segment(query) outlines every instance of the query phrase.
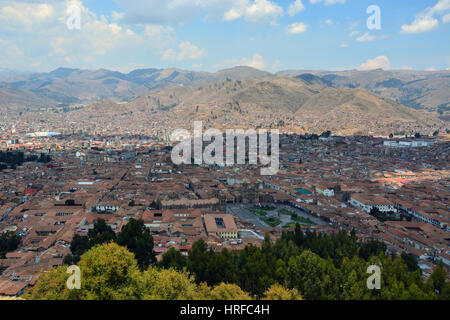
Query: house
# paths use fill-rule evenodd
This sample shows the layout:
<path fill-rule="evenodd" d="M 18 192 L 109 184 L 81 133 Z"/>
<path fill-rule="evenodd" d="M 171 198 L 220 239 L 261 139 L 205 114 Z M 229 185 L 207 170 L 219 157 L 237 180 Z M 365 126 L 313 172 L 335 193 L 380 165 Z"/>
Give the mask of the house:
<path fill-rule="evenodd" d="M 0 280 L 0 296 L 14 297 L 19 296 L 24 293 L 25 289 L 28 287 L 28 283 L 20 281 Z"/>
<path fill-rule="evenodd" d="M 100 203 L 95 206 L 95 211 L 98 212 L 116 213 L 120 208 L 120 205 L 115 203 Z"/>
<path fill-rule="evenodd" d="M 357 194 L 353 194 L 350 199 L 350 204 L 354 207 L 369 213 L 375 208 L 379 210 L 380 212 L 385 213 L 392 212 L 396 213 L 397 211 L 394 204 L 390 201 L 382 197 L 365 195 Z"/>
<path fill-rule="evenodd" d="M 334 189 L 331 187 L 327 185 L 323 184 L 317 184 L 315 187 L 317 194 L 329 197 L 334 197 Z"/>
<path fill-rule="evenodd" d="M 204 221 L 208 235 L 214 235 L 222 239 L 238 239 L 238 229 L 235 223 L 233 216 L 228 214 L 206 214 L 204 217 Z"/>

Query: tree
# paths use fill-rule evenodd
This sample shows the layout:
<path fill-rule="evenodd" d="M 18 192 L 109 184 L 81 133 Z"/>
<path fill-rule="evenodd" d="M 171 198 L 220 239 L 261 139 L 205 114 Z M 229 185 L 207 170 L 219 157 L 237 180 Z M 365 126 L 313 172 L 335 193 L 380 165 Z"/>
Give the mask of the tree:
<path fill-rule="evenodd" d="M 401 257 L 403 261 L 407 266 L 409 272 L 413 272 L 417 270 L 419 270 L 419 268 L 417 260 L 413 255 L 402 252 Z"/>
<path fill-rule="evenodd" d="M 299 224 L 297 223 L 295 227 L 294 234 L 294 241 L 296 245 L 300 247 L 301 246 L 303 245 L 304 237 L 303 233 Z"/>
<path fill-rule="evenodd" d="M 225 247 L 221 252 L 216 254 L 212 251 L 208 251 L 208 266 L 205 280 L 209 285 L 213 286 L 218 284 L 222 282 L 231 283 L 235 282 L 237 278 L 235 272 L 231 254 Z"/>
<path fill-rule="evenodd" d="M 189 253 L 187 264 L 187 268 L 193 275 L 194 273 L 197 283 L 208 281 L 207 280 L 207 268 L 209 261 L 209 256 L 207 252 L 207 246 L 206 242 L 202 239 L 194 243 Z"/>
<path fill-rule="evenodd" d="M 83 254 L 88 251 L 91 247 L 89 243 L 89 238 L 86 236 L 81 236 L 77 234 L 75 234 L 71 242 L 70 249 L 71 247 L 72 257 L 73 257 L 71 260 L 67 259 L 71 264 L 76 263 L 81 259 L 82 254 Z"/>
<path fill-rule="evenodd" d="M 174 269 L 160 270 L 150 267 L 149 269 L 143 272 L 144 288 L 145 293 L 142 299 L 151 300 L 190 300 L 205 299 L 201 291 L 197 291 L 197 287 L 193 278 L 187 272 L 178 272 Z"/>
<path fill-rule="evenodd" d="M 184 267 L 186 267 L 187 261 L 186 257 L 183 256 L 179 251 L 172 247 L 169 250 L 162 255 L 162 259 L 159 265 L 163 268 L 166 269 L 172 268 L 177 270 L 179 271 L 183 270 Z"/>
<path fill-rule="evenodd" d="M 68 255 L 64 256 L 63 263 L 65 265 L 75 265 L 79 260 L 80 259 L 76 259 L 72 254 L 66 254 Z"/>
<path fill-rule="evenodd" d="M 268 288 L 275 283 L 275 279 L 273 277 L 275 266 L 269 266 L 267 262 L 268 260 L 260 248 L 250 245 L 238 253 L 237 261 L 236 262 L 238 267 L 237 271 L 238 283 L 243 290 L 259 297 L 261 297 Z"/>
<path fill-rule="evenodd" d="M 275 277 L 278 283 L 284 284 L 286 277 L 287 277 L 286 264 L 282 259 L 278 259 L 276 262 Z"/>
<path fill-rule="evenodd" d="M 223 250 L 217 253 L 211 250 L 203 240 L 194 243 L 187 260 L 175 249 L 168 250 L 159 266 L 167 269 L 160 270 L 153 266 L 145 271 L 138 265 L 137 256 L 124 247 L 120 247 L 114 243 L 103 244 L 95 247 L 82 255 L 79 265 L 82 272 L 82 289 L 69 292 L 64 287 L 68 276 L 63 268 L 55 269 L 43 274 L 35 288 L 30 290 L 30 295 L 35 298 L 50 299 L 61 296 L 65 299 L 239 299 L 250 297 L 272 299 L 303 298 L 310 299 L 448 299 L 450 293 L 449 282 L 445 281 L 446 274 L 441 263 L 426 284 L 424 282 L 420 270 L 410 272 L 408 268 L 409 257 L 394 257 L 386 254 L 385 245 L 376 241 L 357 243 L 355 231 L 348 234 L 344 231 L 329 236 L 310 232 L 304 235 L 298 227 L 297 234 L 293 231 L 284 231 L 281 237 L 273 245 L 268 236 L 261 247 L 250 245 L 239 251 Z M 366 283 L 369 276 L 366 271 L 369 265 L 377 265 L 381 267 L 381 290 L 368 290 Z M 130 222 L 141 227 L 123 228 L 125 239 L 132 238 L 132 243 L 140 232 L 131 232 L 135 229 L 142 230 L 142 225 L 136 221 Z M 298 247 L 294 241 L 296 237 L 301 240 Z M 181 268 L 185 261 L 187 268 Z M 175 268 L 184 269 L 180 273 Z"/>
<path fill-rule="evenodd" d="M 96 300 L 114 300 L 121 299 L 130 300 L 139 299 L 143 297 L 142 281 L 137 263 L 133 254 L 123 247 L 121 247 L 115 243 L 109 243 L 94 247 L 82 256 L 79 265 L 81 272 L 81 290 L 80 295 L 81 299 Z"/>
<path fill-rule="evenodd" d="M 359 251 L 359 256 L 365 260 L 368 261 L 371 256 L 378 256 L 379 254 L 383 254 L 386 252 L 386 248 L 387 248 L 385 244 L 381 242 L 373 240 L 371 240 L 360 244 Z"/>
<path fill-rule="evenodd" d="M 437 268 L 434 271 L 430 277 L 428 281 L 428 282 L 437 294 L 441 295 L 444 291 L 446 284 L 446 278 L 447 274 L 444 268 L 443 262 L 441 261 L 440 261 Z"/>
<path fill-rule="evenodd" d="M 75 234 L 71 242 L 71 249 L 72 255 L 65 257 L 64 262 L 66 264 L 76 264 L 80 259 L 83 254 L 93 247 L 100 244 L 112 242 L 116 241 L 116 236 L 114 232 L 111 227 L 107 224 L 105 220 L 101 219 L 94 220 L 94 227 L 89 231 L 87 236 L 82 236 Z"/>
<path fill-rule="evenodd" d="M 244 292 L 240 287 L 234 284 L 230 284 L 222 283 L 212 289 L 209 295 L 209 298 L 213 300 L 251 300 L 251 298 L 248 293 Z"/>
<path fill-rule="evenodd" d="M 117 242 L 119 245 L 127 247 L 130 251 L 134 253 L 138 262 L 139 267 L 142 269 L 147 268 L 151 264 L 155 262 L 155 255 L 153 251 L 154 242 L 152 237 L 149 231 L 145 226 L 143 220 L 140 219 L 138 220 L 131 218 L 128 224 L 122 227 L 122 229 L 117 238 Z"/>
<path fill-rule="evenodd" d="M 78 298 L 78 290 L 67 290 L 66 283 L 70 275 L 66 273 L 67 268 L 61 266 L 40 274 L 38 282 L 32 287 L 25 292 L 23 298 L 27 300 L 74 300 Z"/>
<path fill-rule="evenodd" d="M 330 279 L 327 275 L 326 270 L 327 272 L 326 262 L 317 255 L 308 250 L 296 257 L 291 257 L 288 264 L 288 284 L 289 288 L 297 288 L 305 299 L 310 299 L 314 300 L 325 299 L 324 294 L 324 287 L 327 286 Z"/>
<path fill-rule="evenodd" d="M 88 234 L 90 247 L 93 247 L 99 244 L 107 243 L 116 241 L 116 236 L 114 232 L 110 226 L 108 225 L 104 219 L 98 219 L 94 221 L 94 228 L 90 230 L 89 230 Z"/>
<path fill-rule="evenodd" d="M 37 283 L 25 293 L 24 298 L 32 300 L 140 300 L 150 299 L 155 300 L 197 300 L 220 299 L 233 299 L 246 300 L 251 298 L 236 285 L 228 284 L 221 284 L 211 290 L 205 283 L 197 285 L 194 278 L 186 272 L 179 272 L 173 269 L 166 269 L 160 270 L 154 267 L 150 267 L 145 271 L 140 270 L 133 253 L 115 243 L 109 243 L 96 246 L 82 255 L 79 265 L 81 272 L 81 288 L 72 290 L 67 289 L 66 283 L 70 275 L 66 273 L 66 267 L 58 267 L 42 273 Z"/>
<path fill-rule="evenodd" d="M 303 300 L 301 296 L 296 289 L 294 289 L 290 290 L 285 288 L 279 284 L 276 284 L 272 286 L 264 293 L 264 297 L 263 300 Z"/>
<path fill-rule="evenodd" d="M 0 234 L 0 258 L 4 258 L 6 254 L 7 253 L 13 251 L 17 249 L 21 243 L 22 240 L 20 236 L 17 235 L 13 232 L 6 232 L 2 234 Z"/>
<path fill-rule="evenodd" d="M 66 273 L 66 267 L 59 267 L 46 272 L 42 273 L 36 285 L 27 292 L 24 297 L 26 299 L 41 300 L 125 300 L 142 299 L 144 295 L 144 287 L 142 277 L 133 254 L 129 252 L 126 248 L 121 247 L 114 243 L 109 243 L 94 247 L 83 255 L 78 265 L 81 271 L 81 289 L 69 290 L 66 285 L 67 280 L 70 275 Z"/>

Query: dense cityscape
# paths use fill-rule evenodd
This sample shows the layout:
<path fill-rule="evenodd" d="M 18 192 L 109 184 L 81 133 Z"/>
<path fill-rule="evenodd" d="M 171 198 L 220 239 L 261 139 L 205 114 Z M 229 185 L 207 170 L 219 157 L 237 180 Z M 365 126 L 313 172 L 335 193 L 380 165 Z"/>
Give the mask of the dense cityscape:
<path fill-rule="evenodd" d="M 0 0 L 0 306 L 11 306 L 12 314 L 41 313 L 35 308 L 22 308 L 18 305 L 35 303 L 45 308 L 44 315 L 85 314 L 88 299 L 103 315 L 136 312 L 139 305 L 153 318 L 156 310 L 166 319 L 279 318 L 285 315 L 307 316 L 308 306 L 314 314 L 330 311 L 335 318 L 341 306 L 346 316 L 389 315 L 386 306 L 393 301 L 412 300 L 411 306 L 391 305 L 404 317 L 420 309 L 432 312 L 450 298 L 450 0 L 403 1 L 379 0 L 62 0 Z M 55 305 L 63 305 L 63 312 L 54 312 Z M 348 302 L 363 306 L 363 313 Z"/>
<path fill-rule="evenodd" d="M 195 243 L 201 239 L 215 252 L 242 250 L 248 245 L 261 246 L 267 233 L 273 243 L 282 236 L 283 231 L 293 230 L 298 223 L 303 232 L 332 235 L 341 231 L 354 232 L 359 242 L 378 241 L 386 245 L 386 253 L 400 256 L 403 252 L 413 257 L 424 279 L 428 279 L 441 261 L 448 273 L 450 264 L 449 245 L 449 175 L 448 162 L 450 143 L 447 134 L 431 137 L 340 137 L 328 132 L 321 135 L 281 135 L 280 140 L 280 170 L 276 176 L 261 176 L 255 165 L 214 166 L 206 165 L 173 165 L 171 158 L 171 146 L 159 141 L 158 137 L 120 136 L 110 137 L 87 135 L 62 136 L 56 133 L 24 134 L 18 131 L 3 133 L 1 144 L 2 152 L 0 228 L 3 234 L 17 234 L 20 240 L 16 245 L 2 252 L 0 295 L 18 296 L 35 285 L 42 271 L 63 265 L 74 254 L 71 244 L 75 235 L 86 236 L 100 218 L 117 234 L 131 219 L 142 220 L 153 238 L 155 259 L 159 262 L 172 247 L 186 257 Z"/>

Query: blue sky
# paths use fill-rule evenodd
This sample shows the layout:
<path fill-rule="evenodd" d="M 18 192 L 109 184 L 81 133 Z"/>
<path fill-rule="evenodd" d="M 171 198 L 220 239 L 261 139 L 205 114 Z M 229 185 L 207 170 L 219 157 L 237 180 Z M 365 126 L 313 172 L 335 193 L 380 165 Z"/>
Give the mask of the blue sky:
<path fill-rule="evenodd" d="M 450 0 L 191 0 L 32 0 L 10 1 L 0 0 L 0 68 L 24 71 L 48 71 L 61 67 L 92 69 L 105 68 L 125 72 L 138 68 L 156 67 L 161 68 L 173 67 L 196 70 L 213 71 L 238 65 L 246 65 L 273 72 L 288 69 L 340 70 L 347 69 L 431 69 L 444 70 L 450 68 Z M 380 7 L 381 30 L 367 28 L 367 21 L 370 16 L 366 11 L 371 4 Z M 68 28 L 67 21 L 76 22 L 77 14 L 72 7 L 79 8 L 80 28 Z"/>

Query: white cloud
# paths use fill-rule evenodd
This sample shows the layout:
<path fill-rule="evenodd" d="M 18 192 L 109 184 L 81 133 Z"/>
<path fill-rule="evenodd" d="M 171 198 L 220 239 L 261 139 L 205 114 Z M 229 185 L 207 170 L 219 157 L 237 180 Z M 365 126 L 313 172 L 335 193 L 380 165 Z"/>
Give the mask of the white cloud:
<path fill-rule="evenodd" d="M 345 48 L 349 47 L 349 45 L 344 43 L 345 44 L 341 44 L 340 46 L 341 48 Z"/>
<path fill-rule="evenodd" d="M 290 16 L 294 16 L 298 13 L 304 10 L 305 8 L 303 2 L 302 4 L 302 0 L 294 0 L 296 1 L 290 4 L 288 9 L 288 13 Z"/>
<path fill-rule="evenodd" d="M 204 50 L 199 48 L 188 41 L 178 44 L 178 51 L 174 50 L 175 49 L 170 48 L 165 51 L 162 56 L 162 60 L 174 60 L 181 61 L 189 59 L 194 60 L 202 58 L 205 54 Z"/>
<path fill-rule="evenodd" d="M 289 25 L 286 30 L 286 32 L 289 34 L 298 34 L 306 32 L 308 27 L 305 23 L 301 22 L 300 22 Z"/>
<path fill-rule="evenodd" d="M 333 21 L 330 19 L 328 19 L 324 21 L 324 23 L 330 26 L 333 25 Z"/>
<path fill-rule="evenodd" d="M 439 20 L 434 16 L 440 15 L 450 10 L 450 0 L 439 0 L 434 7 L 429 7 L 423 11 L 416 15 L 415 20 L 409 25 L 406 24 L 401 27 L 401 33 L 408 34 L 413 34 L 432 31 L 437 28 L 439 24 Z M 446 16 L 443 17 L 443 22 L 446 23 Z"/>
<path fill-rule="evenodd" d="M 270 69 L 275 72 L 282 66 L 282 64 L 280 60 L 276 60 L 274 64 L 272 65 Z"/>
<path fill-rule="evenodd" d="M 123 16 L 123 20 L 125 23 L 136 24 L 176 24 L 185 23 L 193 19 L 209 5 L 205 2 L 194 0 L 168 0 L 164 1 L 158 0 L 135 0 L 131 1 L 127 0 L 115 0 L 124 9 Z"/>
<path fill-rule="evenodd" d="M 437 69 L 435 68 L 429 68 L 425 69 L 425 71 L 437 71 Z"/>
<path fill-rule="evenodd" d="M 417 19 L 410 25 L 404 25 L 403 24 L 401 33 L 412 34 L 426 32 L 430 31 L 434 29 L 438 26 L 439 23 L 437 19 L 436 19 L 425 17 Z"/>
<path fill-rule="evenodd" d="M 237 66 L 247 66 L 262 70 L 266 70 L 267 64 L 265 60 L 260 54 L 256 53 L 251 57 L 253 58 L 231 59 L 226 60 L 214 66 L 215 69 L 219 69 L 230 68 Z M 278 64 L 276 61 L 275 66 Z"/>
<path fill-rule="evenodd" d="M 169 26 L 155 25 L 151 24 L 153 25 L 146 25 L 144 30 L 144 34 L 146 38 L 151 39 L 155 42 L 160 46 L 164 47 L 169 45 L 175 43 L 175 32 L 173 28 Z M 134 32 L 132 31 L 130 30 L 130 32 Z"/>
<path fill-rule="evenodd" d="M 371 34 L 368 32 L 367 32 L 361 36 L 357 38 L 356 39 L 357 42 L 364 42 L 373 41 L 377 39 L 377 37 L 373 35 L 369 35 Z"/>
<path fill-rule="evenodd" d="M 349 34 L 349 37 L 353 37 L 357 35 L 358 33 L 359 35 L 359 31 L 355 31 L 357 30 L 353 31 Z"/>
<path fill-rule="evenodd" d="M 11 3 L 1 8 L 0 9 L 0 21 L 5 25 L 7 29 L 12 30 L 16 28 L 23 28 L 35 26 L 49 21 L 54 14 L 54 8 L 52 5 L 43 3 L 33 3 L 11 2 Z"/>
<path fill-rule="evenodd" d="M 442 17 L 442 20 L 444 24 L 450 23 L 450 13 Z"/>
<path fill-rule="evenodd" d="M 112 17 L 114 20 L 118 20 L 123 19 L 123 18 L 125 14 L 124 12 L 119 12 L 121 13 L 114 11 L 112 13 Z"/>
<path fill-rule="evenodd" d="M 315 4 L 323 2 L 325 3 L 325 5 L 342 4 L 343 4 L 347 1 L 345 0 L 310 0 L 311 5 L 312 4 Z"/>
<path fill-rule="evenodd" d="M 202 15 L 209 20 L 219 20 L 230 21 L 242 18 L 249 22 L 255 23 L 269 22 L 273 23 L 274 20 L 283 14 L 283 9 L 274 2 L 270 0 L 168 0 L 115 0 L 124 10 L 122 19 L 125 23 L 136 24 L 182 24 L 194 20 L 197 16 Z"/>
<path fill-rule="evenodd" d="M 250 67 L 258 69 L 263 70 L 266 68 L 266 63 L 262 56 L 258 54 L 254 54 L 251 60 L 243 59 L 243 64 Z"/>
<path fill-rule="evenodd" d="M 11 34 L 20 36 L 9 36 L 0 42 L 0 65 L 10 65 L 17 69 L 43 71 L 57 66 L 87 68 L 91 69 L 113 65 L 118 59 L 122 62 L 122 66 L 133 63 L 132 60 L 149 55 L 155 58 L 170 57 L 172 52 L 167 52 L 168 48 L 173 47 L 175 60 L 197 59 L 205 54 L 204 50 L 197 47 L 189 41 L 177 41 L 174 29 L 170 26 L 149 24 L 144 27 L 133 31 L 127 25 L 122 22 L 120 13 L 112 13 L 111 22 L 104 16 L 98 16 L 91 11 L 79 0 L 52 1 L 46 4 L 35 2 L 8 2 L 0 0 L 0 30 L 10 30 Z M 67 8 L 71 5 L 77 5 L 81 12 L 81 28 L 73 30 L 67 28 L 66 21 L 69 15 Z"/>
<path fill-rule="evenodd" d="M 223 19 L 226 21 L 230 21 L 242 18 L 246 21 L 254 23 L 258 23 L 269 22 L 273 24 L 275 23 L 276 19 L 283 15 L 283 9 L 279 6 L 273 2 L 266 0 L 256 0 L 252 1 L 248 0 L 241 0 L 239 4 L 233 7 L 224 14 Z"/>
<path fill-rule="evenodd" d="M 373 59 L 369 59 L 364 63 L 359 66 L 358 69 L 364 71 L 378 69 L 382 68 L 380 69 L 388 70 L 391 68 L 389 59 L 385 56 L 379 56 Z"/>

